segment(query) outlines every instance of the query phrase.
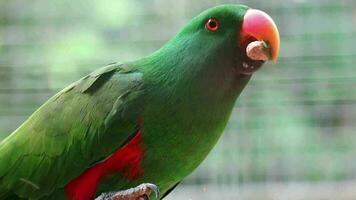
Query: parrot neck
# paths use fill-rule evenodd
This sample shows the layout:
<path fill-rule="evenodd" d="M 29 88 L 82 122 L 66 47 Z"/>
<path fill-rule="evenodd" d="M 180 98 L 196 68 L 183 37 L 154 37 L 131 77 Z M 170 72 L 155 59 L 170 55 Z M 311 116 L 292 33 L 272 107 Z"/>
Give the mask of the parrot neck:
<path fill-rule="evenodd" d="M 237 98 L 249 80 L 251 76 L 236 74 L 234 61 L 231 57 L 232 52 L 222 52 L 210 50 L 213 52 L 197 51 L 202 46 L 174 46 L 176 43 L 171 43 L 152 55 L 133 63 L 143 74 L 144 83 L 147 94 L 145 110 L 143 117 L 144 121 L 143 130 L 143 141 L 148 150 L 147 155 L 161 161 L 162 155 L 167 159 L 159 165 L 151 163 L 162 173 L 162 177 L 171 177 L 172 170 L 168 167 L 173 163 L 181 163 L 182 167 L 178 171 L 174 171 L 177 180 L 186 176 L 200 164 L 208 154 L 220 137 L 226 125 Z M 159 149 L 173 149 L 175 151 L 162 153 Z M 184 44 L 185 41 L 180 41 Z"/>
<path fill-rule="evenodd" d="M 148 56 L 133 63 L 139 70 L 143 72 L 143 76 L 146 84 L 150 84 L 150 88 L 157 88 L 161 94 L 165 92 L 168 96 L 174 96 L 173 94 L 192 92 L 191 94 L 204 96 L 206 101 L 216 98 L 220 99 L 225 97 L 231 101 L 231 98 L 235 100 L 250 79 L 250 76 L 238 74 L 236 70 L 238 52 L 236 48 L 235 41 L 226 41 L 225 48 L 218 48 L 222 44 L 217 45 L 213 43 L 208 43 L 201 37 L 194 38 L 181 36 L 173 39 L 156 52 Z"/>

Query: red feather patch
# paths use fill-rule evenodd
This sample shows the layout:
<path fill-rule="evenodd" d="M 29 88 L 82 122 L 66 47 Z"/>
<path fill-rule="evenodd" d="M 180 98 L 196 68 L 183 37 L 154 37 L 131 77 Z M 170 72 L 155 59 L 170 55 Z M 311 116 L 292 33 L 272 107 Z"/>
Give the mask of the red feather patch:
<path fill-rule="evenodd" d="M 116 173 L 120 173 L 129 180 L 135 179 L 143 175 L 143 172 L 141 168 L 141 163 L 143 156 L 142 138 L 140 130 L 126 145 L 119 149 L 106 159 L 103 161 L 93 166 L 85 171 L 78 177 L 66 185 L 65 190 L 69 199 L 72 200 L 89 200 L 93 199 L 96 192 L 97 186 L 100 182 L 102 178 L 109 174 Z"/>

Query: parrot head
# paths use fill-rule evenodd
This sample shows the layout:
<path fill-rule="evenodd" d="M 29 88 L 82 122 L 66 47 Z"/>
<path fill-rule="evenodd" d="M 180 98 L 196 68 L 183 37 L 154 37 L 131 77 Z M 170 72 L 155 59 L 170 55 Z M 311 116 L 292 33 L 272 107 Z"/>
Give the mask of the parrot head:
<path fill-rule="evenodd" d="M 222 5 L 206 10 L 194 18 L 173 38 L 160 50 L 167 52 L 173 50 L 174 59 L 185 62 L 185 67 L 198 66 L 213 66 L 215 71 L 224 67 L 232 69 L 239 74 L 250 75 L 256 71 L 267 61 L 277 62 L 279 51 L 280 42 L 279 33 L 274 21 L 265 12 L 242 5 Z M 201 71 L 207 69 L 199 69 Z"/>

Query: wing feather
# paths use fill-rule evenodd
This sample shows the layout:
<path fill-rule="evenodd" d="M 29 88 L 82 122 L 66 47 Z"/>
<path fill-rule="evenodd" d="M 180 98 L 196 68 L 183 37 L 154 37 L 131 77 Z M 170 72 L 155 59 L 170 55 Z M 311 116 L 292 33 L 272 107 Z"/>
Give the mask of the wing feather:
<path fill-rule="evenodd" d="M 132 69 L 128 65 L 113 64 L 96 71 L 69 86 L 50 99 L 16 130 L 0 144 L 0 196 L 9 196 L 9 191 L 23 198 L 38 198 L 46 195 L 63 186 L 82 172 L 94 162 L 100 158 L 109 155 L 122 145 L 124 141 L 137 131 L 138 127 L 137 121 L 142 105 L 142 100 L 137 100 L 142 97 L 143 91 L 142 77 L 141 73 Z"/>

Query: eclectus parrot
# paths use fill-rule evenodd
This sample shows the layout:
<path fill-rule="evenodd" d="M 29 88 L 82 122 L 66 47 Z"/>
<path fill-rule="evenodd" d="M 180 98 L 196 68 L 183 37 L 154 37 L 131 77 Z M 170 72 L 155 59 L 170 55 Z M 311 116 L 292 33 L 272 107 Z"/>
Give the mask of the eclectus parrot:
<path fill-rule="evenodd" d="M 78 200 L 103 199 L 131 199 L 162 198 L 166 195 L 202 162 L 217 142 L 221 135 L 232 111 L 235 101 L 254 73 L 268 60 L 276 62 L 279 51 L 279 33 L 273 20 L 264 12 L 241 5 L 222 5 L 207 10 L 191 20 L 181 31 L 157 51 L 150 55 L 131 62 L 111 64 L 95 71 L 67 87 L 52 97 L 26 120 L 22 125 L 0 143 L 0 200 L 29 199 L 61 199 Z M 153 192 L 158 193 L 159 187 L 162 197 L 153 196 Z"/>

